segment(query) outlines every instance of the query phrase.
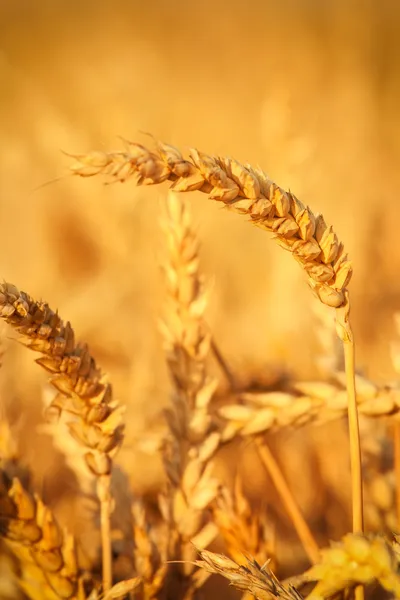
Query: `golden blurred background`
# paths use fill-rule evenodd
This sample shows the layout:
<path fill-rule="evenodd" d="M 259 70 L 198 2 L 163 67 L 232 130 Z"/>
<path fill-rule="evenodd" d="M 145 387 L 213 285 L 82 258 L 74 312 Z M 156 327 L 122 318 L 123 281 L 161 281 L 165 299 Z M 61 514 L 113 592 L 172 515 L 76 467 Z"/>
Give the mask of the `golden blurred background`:
<path fill-rule="evenodd" d="M 359 368 L 378 381 L 394 378 L 388 347 L 394 336 L 393 313 L 400 309 L 400 245 L 398 240 L 400 121 L 400 4 L 395 0 L 250 0 L 156 1 L 42 0 L 0 0 L 0 274 L 34 296 L 44 298 L 74 325 L 79 338 L 87 341 L 114 384 L 116 394 L 127 407 L 127 441 L 121 460 L 127 466 L 137 491 L 156 488 L 162 474 L 157 457 L 137 461 L 134 439 L 155 424 L 161 428 L 160 407 L 168 401 L 169 385 L 157 323 L 164 297 L 159 264 L 164 245 L 157 218 L 166 189 L 135 188 L 133 183 L 104 186 L 101 179 L 85 180 L 66 176 L 70 160 L 60 150 L 74 153 L 121 148 L 119 136 L 146 143 L 142 130 L 183 149 L 194 146 L 211 154 L 224 154 L 260 166 L 283 187 L 287 187 L 333 224 L 354 262 L 354 277 L 350 289 Z M 313 378 L 315 352 L 313 298 L 296 263 L 262 232 L 195 193 L 189 197 L 202 245 L 202 268 L 213 287 L 208 319 L 221 349 L 235 372 L 267 374 L 276 370 Z M 70 495 L 61 484 L 64 471 L 57 453 L 49 452 L 52 439 L 34 428 L 42 422 L 41 405 L 45 375 L 32 363 L 33 355 L 8 342 L 9 330 L 4 330 L 6 353 L 1 374 L 2 403 L 20 438 L 20 450 L 34 470 L 44 498 L 68 513 Z M 315 508 L 315 462 L 307 462 L 316 439 L 334 481 L 343 487 L 337 493 L 347 505 L 347 454 L 331 461 L 331 442 L 346 443 L 344 423 L 317 431 L 307 428 L 286 436 L 280 452 L 288 473 L 303 473 L 291 480 L 305 507 Z M 254 490 L 262 494 L 262 485 L 255 476 Z M 292 449 L 300 447 L 306 453 L 294 456 Z"/>

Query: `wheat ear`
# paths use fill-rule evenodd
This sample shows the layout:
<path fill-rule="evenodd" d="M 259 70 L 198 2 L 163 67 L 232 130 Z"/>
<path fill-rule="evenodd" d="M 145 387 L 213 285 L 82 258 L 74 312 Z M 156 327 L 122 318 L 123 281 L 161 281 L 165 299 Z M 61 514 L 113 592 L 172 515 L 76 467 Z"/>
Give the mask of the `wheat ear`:
<path fill-rule="evenodd" d="M 279 431 L 286 428 L 296 428 L 311 424 L 323 424 L 341 418 L 346 415 L 348 404 L 345 382 L 345 374 L 339 373 L 337 379 L 329 383 L 320 381 L 292 382 L 282 391 L 256 392 L 243 392 L 233 397 L 234 402 L 225 405 L 217 409 L 217 414 L 223 421 L 220 425 L 222 440 L 227 442 L 238 436 L 247 436 Z M 367 419 L 376 420 L 384 417 L 397 419 L 400 414 L 400 391 L 398 387 L 391 387 L 387 385 L 379 386 L 360 376 L 356 376 L 358 412 Z"/>
<path fill-rule="evenodd" d="M 122 409 L 112 397 L 112 389 L 105 376 L 97 366 L 86 345 L 76 343 L 74 332 L 69 322 L 65 323 L 46 303 L 34 301 L 30 296 L 8 283 L 0 284 L 0 316 L 21 335 L 20 341 L 29 348 L 43 354 L 36 362 L 52 374 L 49 382 L 59 391 L 51 404 L 51 409 L 58 413 L 65 412 L 73 417 L 68 424 L 70 433 L 80 445 L 86 449 L 85 462 L 97 481 L 96 490 L 100 502 L 101 532 L 102 536 L 103 590 L 106 594 L 111 588 L 112 582 L 111 532 L 110 527 L 111 505 L 111 492 L 110 487 L 112 464 L 112 457 L 122 442 L 123 431 L 122 416 Z"/>
<path fill-rule="evenodd" d="M 274 530 L 265 511 L 258 511 L 253 509 L 243 491 L 242 479 L 236 475 L 233 490 L 222 487 L 216 501 L 212 504 L 213 519 L 216 524 L 230 556 L 237 562 L 242 562 L 244 555 L 252 555 L 260 564 L 268 560 L 270 564 L 275 564 L 276 560 L 274 545 L 275 541 Z"/>
<path fill-rule="evenodd" d="M 204 518 L 207 508 L 216 497 L 219 484 L 212 474 L 213 467 L 212 458 L 220 444 L 220 434 L 212 429 L 209 405 L 217 382 L 207 374 L 206 362 L 210 351 L 211 335 L 204 319 L 208 296 L 204 279 L 199 268 L 198 240 L 192 227 L 189 211 L 182 198 L 171 192 L 167 197 L 165 215 L 162 224 L 166 237 L 168 251 L 162 265 L 166 286 L 166 298 L 161 325 L 168 366 L 175 388 L 170 409 L 166 413 L 170 434 L 165 442 L 163 456 L 169 484 L 164 497 L 164 506 L 169 503 L 174 530 L 171 535 L 170 559 L 185 561 L 182 572 L 175 579 L 180 588 L 178 594 L 189 599 L 204 581 L 204 572 L 193 570 L 194 549 L 191 540 L 196 538 L 198 546 L 205 547 L 215 536 L 218 530 Z"/>
<path fill-rule="evenodd" d="M 283 600 L 303 600 L 303 596 L 293 587 L 283 585 L 275 576 L 266 562 L 262 567 L 255 559 L 246 556 L 246 565 L 239 564 L 223 555 L 203 550 L 199 552 L 201 559 L 196 561 L 196 564 L 210 573 L 223 575 L 237 590 L 249 593 L 258 600 L 275 600 L 280 597 Z"/>
<path fill-rule="evenodd" d="M 84 600 L 86 596 L 84 589 L 84 579 L 79 567 L 73 538 L 65 534 L 57 523 L 51 511 L 45 506 L 38 496 L 34 496 L 27 492 L 17 478 L 11 480 L 4 471 L 0 470 L 0 533 L 15 556 L 19 559 L 21 570 L 20 585 L 27 595 L 33 599 L 40 598 L 44 600 Z"/>

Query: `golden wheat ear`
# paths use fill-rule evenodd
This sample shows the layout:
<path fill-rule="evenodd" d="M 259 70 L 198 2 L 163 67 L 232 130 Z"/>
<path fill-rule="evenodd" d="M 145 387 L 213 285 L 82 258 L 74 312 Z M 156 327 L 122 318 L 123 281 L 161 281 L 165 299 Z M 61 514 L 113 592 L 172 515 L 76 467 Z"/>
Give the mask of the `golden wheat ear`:
<path fill-rule="evenodd" d="M 71 415 L 68 425 L 70 434 L 85 450 L 84 456 L 85 462 L 95 478 L 97 494 L 100 503 L 103 559 L 103 591 L 108 592 L 112 585 L 110 516 L 112 500 L 110 487 L 113 456 L 122 443 L 124 426 L 122 420 L 123 408 L 113 399 L 111 386 L 91 355 L 86 345 L 75 342 L 74 332 L 69 322 L 64 323 L 57 313 L 52 310 L 45 302 L 33 300 L 28 294 L 19 291 L 14 285 L 3 283 L 0 287 L 0 316 L 20 334 L 20 341 L 29 348 L 43 355 L 35 361 L 51 373 L 50 381 L 58 392 L 50 407 L 54 411 Z"/>
<path fill-rule="evenodd" d="M 169 180 L 173 190 L 178 192 L 201 190 L 214 200 L 221 202 L 230 209 L 249 217 L 252 223 L 274 234 L 277 242 L 285 249 L 291 252 L 307 273 L 309 284 L 323 303 L 335 308 L 346 304 L 345 291 L 352 274 L 352 267 L 347 255 L 333 228 L 327 225 L 322 215 L 314 213 L 290 192 L 284 190 L 278 186 L 260 169 L 255 169 L 248 165 L 244 166 L 234 159 L 210 156 L 195 149 L 190 150 L 190 160 L 185 159 L 179 150 L 170 145 L 158 142 L 153 152 L 143 145 L 127 142 L 125 151 L 112 153 L 94 152 L 84 155 L 75 155 L 76 162 L 70 166 L 71 172 L 79 176 L 88 177 L 102 174 L 108 176 L 111 181 L 125 181 L 133 177 L 138 185 L 154 185 Z"/>
<path fill-rule="evenodd" d="M 188 205 L 180 195 L 171 192 L 167 197 L 162 225 L 166 239 L 167 249 L 162 266 L 165 281 L 166 293 L 165 305 L 160 323 L 168 365 L 174 388 L 171 405 L 166 414 L 169 433 L 164 445 L 163 460 L 168 482 L 163 498 L 164 514 L 171 515 L 172 526 L 169 559 L 178 562 L 171 568 L 173 575 L 169 577 L 168 585 L 173 587 L 167 592 L 190 599 L 203 584 L 208 574 L 196 569 L 191 561 L 195 556 L 192 540 L 196 538 L 198 546 L 204 547 L 214 539 L 218 532 L 208 515 L 208 509 L 218 493 L 219 481 L 213 476 L 213 459 L 221 441 L 220 433 L 214 430 L 209 407 L 218 382 L 208 374 L 207 360 L 211 350 L 211 335 L 205 319 L 208 297 L 208 289 L 200 270 L 199 243 L 192 224 Z"/>
<path fill-rule="evenodd" d="M 18 558 L 20 569 L 19 584 L 29 598 L 48 600 L 85 600 L 87 596 L 85 592 L 85 578 L 79 566 L 73 538 L 62 531 L 50 509 L 46 507 L 38 496 L 34 496 L 25 490 L 17 477 L 12 480 L 0 468 L 0 535 L 12 552 Z"/>

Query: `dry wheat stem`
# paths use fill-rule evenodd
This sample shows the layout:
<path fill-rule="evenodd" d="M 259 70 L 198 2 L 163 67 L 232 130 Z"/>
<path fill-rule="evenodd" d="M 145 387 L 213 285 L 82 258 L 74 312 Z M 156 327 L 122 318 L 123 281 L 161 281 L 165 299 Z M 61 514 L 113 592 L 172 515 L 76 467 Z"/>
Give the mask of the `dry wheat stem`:
<path fill-rule="evenodd" d="M 354 343 L 352 340 L 344 343 L 345 363 L 346 367 L 347 387 L 349 398 L 348 410 L 349 418 L 349 427 L 352 432 L 350 436 L 351 467 L 352 479 L 353 519 L 353 532 L 357 533 L 362 532 L 364 528 L 363 505 L 363 486 L 361 464 L 361 449 L 360 445 L 358 416 L 356 396 L 355 381 L 354 348 Z"/>
<path fill-rule="evenodd" d="M 360 436 L 357 405 L 355 377 L 355 351 L 354 338 L 349 319 L 350 307 L 348 291 L 346 289 L 345 294 L 346 302 L 340 307 L 336 309 L 336 326 L 338 335 L 343 343 L 344 356 L 346 379 L 346 386 L 348 397 L 348 419 L 350 451 L 351 478 L 352 494 L 352 511 L 353 533 L 362 533 L 364 529 L 363 484 Z M 357 586 L 355 593 L 356 600 L 364 600 L 364 590 L 362 586 Z"/>
<path fill-rule="evenodd" d="M 112 574 L 112 557 L 111 534 L 111 517 L 112 507 L 111 484 L 111 477 L 109 473 L 98 478 L 97 483 L 97 493 L 100 503 L 100 522 L 102 545 L 102 573 L 103 589 L 106 595 L 111 591 L 113 581 Z"/>
<path fill-rule="evenodd" d="M 224 374 L 226 379 L 229 386 L 230 391 L 233 392 L 237 389 L 237 383 L 234 375 L 216 342 L 212 336 L 211 341 L 211 349 L 214 355 L 216 360 L 219 365 L 221 370 Z"/>
<path fill-rule="evenodd" d="M 64 412 L 72 416 L 68 426 L 70 433 L 77 442 L 86 449 L 85 462 L 97 480 L 97 490 L 101 512 L 103 567 L 103 591 L 107 592 L 111 587 L 111 543 L 109 522 L 111 509 L 110 475 L 112 467 L 112 458 L 122 441 L 123 430 L 122 409 L 112 397 L 112 388 L 90 354 L 86 345 L 76 343 L 73 329 L 69 323 L 64 323 L 58 315 L 44 302 L 36 302 L 27 294 L 8 283 L 0 284 L 0 316 L 21 335 L 20 342 L 43 355 L 35 361 L 52 374 L 49 382 L 59 391 L 49 407 L 57 414 Z"/>
<path fill-rule="evenodd" d="M 288 485 L 276 460 L 265 441 L 261 440 L 260 438 L 256 438 L 256 447 L 261 460 L 268 472 L 277 491 L 280 496 L 288 514 L 292 521 L 299 538 L 302 543 L 310 562 L 314 564 L 318 562 L 320 555 L 319 547 Z"/>
<path fill-rule="evenodd" d="M 393 430 L 394 450 L 394 468 L 396 480 L 396 501 L 397 523 L 397 530 L 400 531 L 400 423 L 395 421 Z M 400 344 L 398 340 L 392 343 L 391 350 L 392 362 L 395 369 L 398 374 L 400 373 Z M 396 313 L 394 318 L 395 322 L 395 326 L 398 334 L 400 334 L 400 314 Z"/>
<path fill-rule="evenodd" d="M 398 422 L 395 422 L 393 427 L 394 449 L 394 465 L 396 485 L 396 499 L 395 506 L 396 504 L 397 527 L 397 531 L 400 532 L 400 426 Z"/>

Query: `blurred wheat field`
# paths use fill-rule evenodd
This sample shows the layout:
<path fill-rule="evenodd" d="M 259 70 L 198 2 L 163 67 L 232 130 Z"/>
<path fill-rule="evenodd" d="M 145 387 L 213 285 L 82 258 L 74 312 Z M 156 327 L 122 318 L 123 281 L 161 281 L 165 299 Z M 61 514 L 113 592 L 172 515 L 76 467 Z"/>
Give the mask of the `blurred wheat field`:
<path fill-rule="evenodd" d="M 352 318 L 357 344 L 357 366 L 376 382 L 396 379 L 390 359 L 389 344 L 396 336 L 392 315 L 400 309 L 400 284 L 397 276 L 400 253 L 397 231 L 400 135 L 400 7 L 394 0 L 360 2 L 300 0 L 232 2 L 163 2 L 148 4 L 118 0 L 112 3 L 43 0 L 38 3 L 0 1 L 0 227 L 3 251 L 0 255 L 0 275 L 59 310 L 62 317 L 69 320 L 113 382 L 115 396 L 126 406 L 126 441 L 118 458 L 135 492 L 156 495 L 164 475 L 157 453 L 145 453 L 137 440 L 164 427 L 161 409 L 168 403 L 170 386 L 157 324 L 165 293 L 159 267 L 165 248 L 157 218 L 167 190 L 73 179 L 67 175 L 70 159 L 61 153 L 120 148 L 119 136 L 148 143 L 143 131 L 182 148 L 193 146 L 263 167 L 274 180 L 325 215 L 337 230 L 353 261 Z M 201 243 L 201 269 L 213 286 L 207 319 L 219 346 L 234 372 L 276 385 L 280 377 L 314 378 L 318 345 L 312 299 L 300 269 L 260 231 L 195 194 L 188 199 Z M 71 531 L 81 531 L 88 541 L 98 533 L 76 510 L 82 501 L 75 480 L 42 424 L 42 397 L 47 395 L 46 378 L 24 351 L 3 332 L 5 352 L 0 373 L 1 409 L 12 424 L 24 462 L 33 470 L 34 484 Z M 279 432 L 271 441 L 294 493 L 318 538 L 338 537 L 348 530 L 349 490 L 346 423 L 336 422 L 319 427 Z M 251 446 L 242 449 L 238 469 L 246 473 L 246 490 L 255 504 L 264 496 L 280 528 L 282 573 L 288 573 L 305 559 L 291 526 Z M 236 449 L 225 448 L 217 468 L 232 483 Z M 389 446 L 384 427 L 376 445 Z M 383 455 L 378 470 L 388 469 Z M 372 433 L 365 423 L 365 437 Z"/>

